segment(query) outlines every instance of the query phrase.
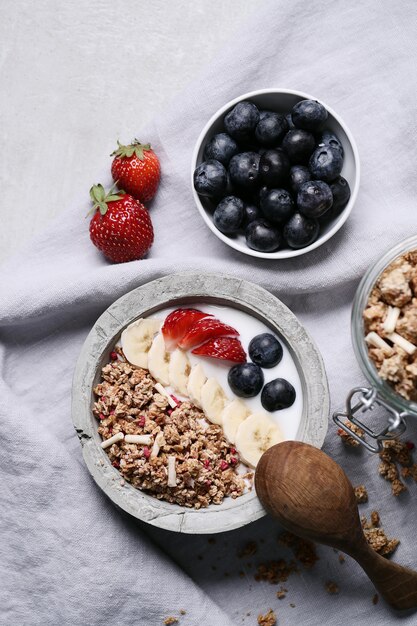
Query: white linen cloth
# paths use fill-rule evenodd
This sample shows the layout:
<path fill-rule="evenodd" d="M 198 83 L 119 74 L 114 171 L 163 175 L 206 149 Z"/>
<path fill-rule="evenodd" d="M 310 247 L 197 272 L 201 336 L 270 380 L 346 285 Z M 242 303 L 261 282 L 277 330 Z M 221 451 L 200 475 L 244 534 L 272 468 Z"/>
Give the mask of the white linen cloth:
<path fill-rule="evenodd" d="M 416 10 L 414 2 L 306 2 L 295 0 L 263 5 L 203 76 L 173 103 L 163 117 L 145 129 L 132 128 L 132 134 L 152 143 L 161 160 L 163 174 L 160 189 L 151 209 L 156 236 L 151 253 L 146 260 L 120 265 L 109 265 L 90 243 L 85 215 L 88 208 L 88 190 L 20 255 L 2 269 L 0 306 L 2 414 L 0 588 L 1 622 L 11 626 L 129 624 L 160 625 L 168 615 L 180 616 L 180 625 L 209 624 L 215 626 L 256 623 L 257 614 L 275 608 L 279 624 L 387 624 L 398 620 L 382 601 L 372 605 L 373 586 L 349 557 L 342 566 L 331 549 L 319 548 L 320 560 L 314 569 L 289 578 L 287 597 L 279 602 L 275 595 L 277 588 L 252 579 L 255 563 L 286 554 L 277 543 L 278 526 L 268 517 L 240 530 L 217 536 L 214 545 L 204 537 L 181 536 L 136 524 L 114 508 L 89 477 L 70 418 L 70 387 L 75 361 L 91 325 L 109 304 L 131 289 L 163 275 L 184 270 L 224 272 L 256 282 L 281 298 L 299 317 L 318 344 L 327 366 L 333 407 L 342 407 L 348 389 L 364 381 L 353 355 L 350 338 L 350 305 L 359 280 L 368 266 L 391 245 L 416 232 L 416 103 L 415 40 Z M 247 257 L 224 246 L 205 226 L 194 205 L 190 187 L 190 160 L 195 141 L 206 120 L 225 102 L 245 92 L 266 87 L 285 87 L 307 91 L 328 103 L 347 121 L 357 141 L 362 163 L 362 179 L 358 201 L 346 226 L 320 249 L 291 261 L 265 261 Z M 377 474 L 377 458 L 363 451 L 345 451 L 331 422 L 324 449 L 343 465 L 354 484 L 365 483 L 370 499 L 363 512 L 378 508 L 386 531 L 402 541 L 393 559 L 406 565 L 417 566 L 415 535 L 417 512 L 415 483 L 399 500 L 391 497 L 390 488 Z M 241 561 L 235 553 L 248 539 L 264 540 L 257 555 Z M 339 596 L 329 596 L 323 588 L 326 580 L 335 580 L 341 588 Z M 101 182 L 110 183 L 109 159 L 103 158 Z M 410 422 L 408 437 L 417 441 L 416 425 Z M 416 615 L 402 618 L 401 624 L 416 624 Z"/>

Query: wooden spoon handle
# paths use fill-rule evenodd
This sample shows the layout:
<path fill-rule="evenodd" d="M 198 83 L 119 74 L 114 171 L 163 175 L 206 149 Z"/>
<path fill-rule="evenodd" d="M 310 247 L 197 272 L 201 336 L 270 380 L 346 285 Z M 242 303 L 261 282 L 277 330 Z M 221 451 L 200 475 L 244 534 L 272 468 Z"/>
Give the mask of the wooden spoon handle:
<path fill-rule="evenodd" d="M 359 563 L 382 596 L 393 608 L 400 610 L 415 608 L 417 607 L 417 573 L 405 567 L 399 565 L 381 556 L 366 544 L 362 544 L 359 550 L 350 552 L 350 555 Z"/>

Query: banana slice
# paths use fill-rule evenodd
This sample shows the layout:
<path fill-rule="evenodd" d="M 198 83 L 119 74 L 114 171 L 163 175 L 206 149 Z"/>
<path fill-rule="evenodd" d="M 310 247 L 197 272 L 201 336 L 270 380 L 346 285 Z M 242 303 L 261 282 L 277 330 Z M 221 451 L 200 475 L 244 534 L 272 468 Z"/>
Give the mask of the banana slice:
<path fill-rule="evenodd" d="M 221 417 L 222 412 L 228 402 L 228 399 L 223 389 L 215 378 L 209 378 L 204 384 L 201 389 L 201 407 L 207 418 L 212 423 L 220 425 L 222 424 Z"/>
<path fill-rule="evenodd" d="M 244 403 L 240 399 L 236 399 L 225 406 L 221 415 L 221 418 L 224 434 L 230 443 L 235 443 L 236 435 L 239 425 L 249 416 L 250 412 Z"/>
<path fill-rule="evenodd" d="M 193 366 L 190 373 L 188 380 L 187 387 L 187 393 L 192 403 L 201 408 L 201 390 L 207 379 L 202 365 L 198 363 Z"/>
<path fill-rule="evenodd" d="M 240 425 L 237 430 L 235 441 L 236 448 L 242 460 L 248 464 L 255 468 L 260 458 L 264 452 L 272 446 L 284 440 L 279 428 L 266 414 L 260 413 L 254 413 L 245 419 Z"/>
<path fill-rule="evenodd" d="M 169 373 L 169 367 L 170 355 L 166 350 L 163 336 L 160 332 L 154 339 L 148 353 L 148 370 L 153 377 L 164 386 L 168 386 L 170 384 Z"/>
<path fill-rule="evenodd" d="M 156 319 L 144 319 L 142 318 L 130 324 L 122 333 L 121 338 L 121 345 L 126 359 L 133 365 L 146 369 L 148 368 L 148 353 L 152 343 L 154 336 L 161 328 L 161 321 Z"/>
<path fill-rule="evenodd" d="M 179 348 L 177 348 L 170 354 L 169 369 L 169 381 L 171 386 L 177 391 L 183 395 L 187 396 L 187 384 L 191 369 L 190 363 L 187 354 Z"/>

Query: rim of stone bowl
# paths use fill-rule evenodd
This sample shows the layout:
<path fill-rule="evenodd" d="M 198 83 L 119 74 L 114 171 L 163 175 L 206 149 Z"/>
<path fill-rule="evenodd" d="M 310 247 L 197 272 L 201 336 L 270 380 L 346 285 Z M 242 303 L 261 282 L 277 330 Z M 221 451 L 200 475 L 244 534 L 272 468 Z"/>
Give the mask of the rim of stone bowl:
<path fill-rule="evenodd" d="M 130 291 L 108 307 L 92 327 L 79 356 L 74 374 L 72 392 L 72 420 L 81 444 L 84 459 L 90 473 L 97 484 L 116 506 L 139 520 L 167 530 L 193 534 L 217 533 L 231 530 L 245 525 L 260 518 L 266 514 L 254 490 L 235 499 L 226 496 L 222 504 L 196 510 L 183 507 L 160 500 L 135 488 L 127 482 L 123 482 L 120 473 L 111 464 L 106 452 L 101 447 L 97 421 L 92 413 L 93 388 L 97 384 L 102 366 L 107 362 L 109 352 L 125 327 L 136 319 L 153 314 L 165 307 L 190 303 L 223 304 L 246 312 L 262 321 L 280 336 L 290 350 L 300 376 L 303 392 L 303 409 L 297 439 L 320 448 L 327 432 L 329 409 L 329 396 L 327 378 L 322 358 L 317 348 L 305 329 L 294 315 L 280 300 L 264 289 L 249 282 L 222 274 L 197 274 L 186 272 L 162 277 Z"/>

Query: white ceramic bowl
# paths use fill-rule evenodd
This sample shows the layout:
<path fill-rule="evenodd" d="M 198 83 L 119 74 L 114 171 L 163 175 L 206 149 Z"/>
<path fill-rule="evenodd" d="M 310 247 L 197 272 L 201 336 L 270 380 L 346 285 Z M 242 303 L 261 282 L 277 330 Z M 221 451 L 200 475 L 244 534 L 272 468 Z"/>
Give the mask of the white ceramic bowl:
<path fill-rule="evenodd" d="M 259 258 L 274 259 L 282 259 L 295 257 L 306 253 L 317 248 L 332 237 L 342 226 L 346 221 L 354 205 L 358 192 L 360 177 L 360 165 L 357 147 L 352 135 L 344 121 L 325 103 L 314 96 L 302 92 L 285 89 L 263 89 L 244 94 L 224 105 L 209 120 L 199 135 L 193 154 L 191 166 L 191 184 L 195 201 L 199 211 L 205 222 L 215 235 L 229 246 L 245 254 Z M 214 225 L 212 216 L 213 206 L 209 199 L 199 196 L 194 188 L 193 179 L 194 170 L 204 160 L 203 155 L 205 144 L 213 135 L 224 131 L 223 122 L 224 116 L 239 102 L 243 100 L 250 100 L 260 108 L 276 111 L 280 113 L 288 113 L 297 102 L 304 99 L 312 99 L 321 102 L 328 112 L 328 119 L 326 123 L 326 128 L 336 133 L 343 145 L 345 155 L 343 167 L 341 174 L 348 182 L 351 190 L 350 200 L 340 215 L 323 227 L 317 240 L 305 248 L 294 250 L 288 248 L 269 253 L 256 251 L 248 247 L 243 234 L 236 237 L 229 237 L 220 232 Z"/>

